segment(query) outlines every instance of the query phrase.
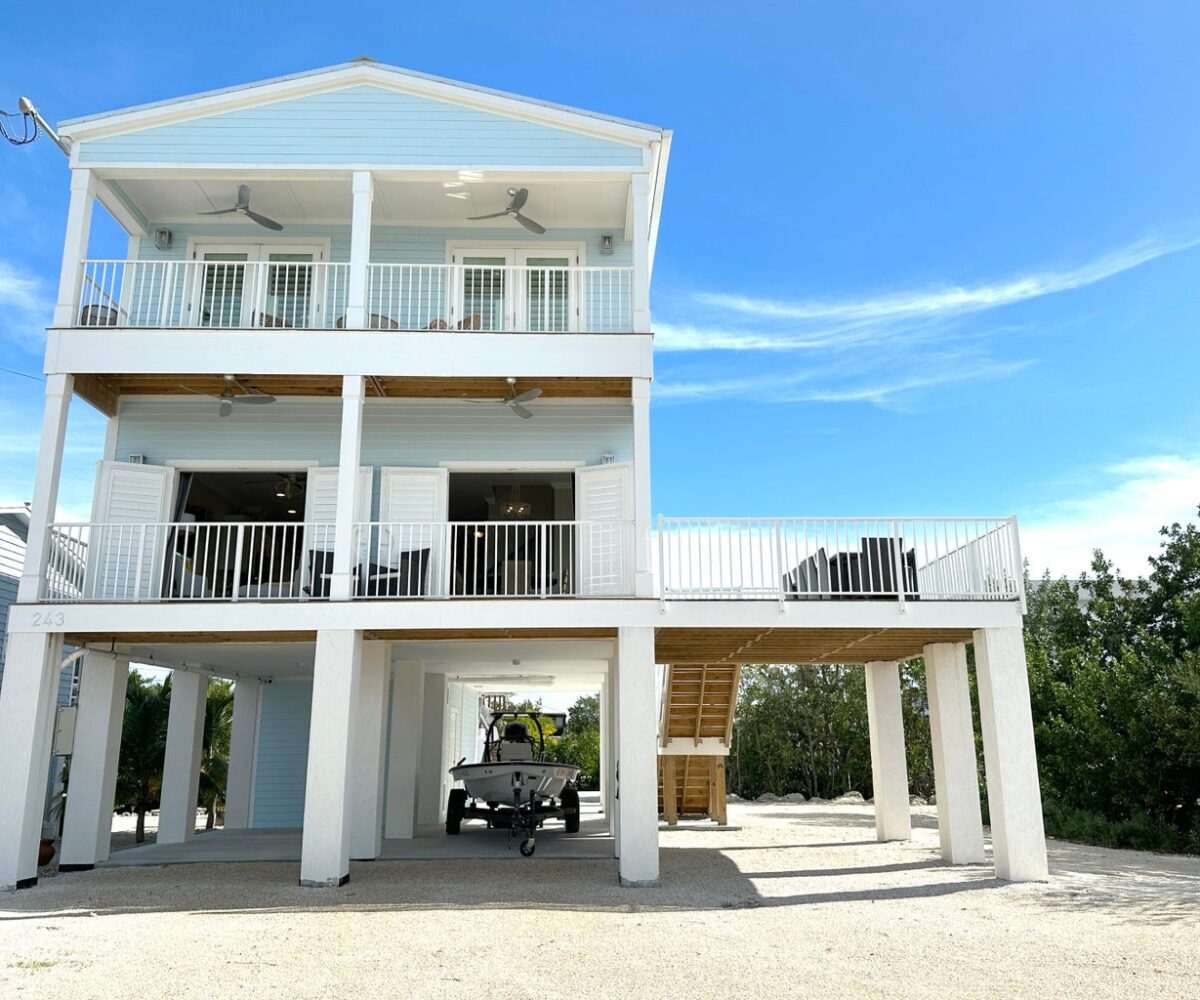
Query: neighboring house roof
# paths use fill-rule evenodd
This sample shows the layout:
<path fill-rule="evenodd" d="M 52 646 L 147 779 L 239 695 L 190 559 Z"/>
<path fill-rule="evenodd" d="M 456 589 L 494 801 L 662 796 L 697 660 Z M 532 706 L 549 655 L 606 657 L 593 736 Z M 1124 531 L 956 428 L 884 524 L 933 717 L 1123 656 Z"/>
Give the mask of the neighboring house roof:
<path fill-rule="evenodd" d="M 62 133 L 75 139 L 99 130 L 125 131 L 144 127 L 163 120 L 209 113 L 222 109 L 290 96 L 295 93 L 365 81 L 426 93 L 450 100 L 457 99 L 488 106 L 493 110 L 536 118 L 551 118 L 558 124 L 593 131 L 623 134 L 627 139 L 645 141 L 661 139 L 670 133 L 660 127 L 514 94 L 379 63 L 365 56 L 348 62 L 241 85 L 65 120 L 58 125 Z"/>
<path fill-rule="evenodd" d="M 28 504 L 20 504 L 18 505 L 0 505 L 0 524 L 9 528 L 23 541 L 27 544 L 30 520 L 30 509 Z"/>

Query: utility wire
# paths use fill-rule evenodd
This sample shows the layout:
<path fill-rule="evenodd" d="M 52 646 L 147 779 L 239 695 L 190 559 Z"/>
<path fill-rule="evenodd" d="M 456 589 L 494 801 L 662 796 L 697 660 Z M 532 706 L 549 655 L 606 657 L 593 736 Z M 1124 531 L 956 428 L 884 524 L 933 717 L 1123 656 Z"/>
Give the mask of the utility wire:
<path fill-rule="evenodd" d="M 0 136 L 12 145 L 17 146 L 29 144 L 36 140 L 39 135 L 39 127 L 32 115 L 22 112 L 20 116 L 23 121 L 23 134 L 19 136 L 12 130 L 9 121 L 19 115 L 4 111 L 0 110 Z"/>
<path fill-rule="evenodd" d="M 22 372 L 0 367 L 0 372 L 2 372 L 26 378 L 37 381 L 46 381 L 42 377 L 23 372 Z"/>

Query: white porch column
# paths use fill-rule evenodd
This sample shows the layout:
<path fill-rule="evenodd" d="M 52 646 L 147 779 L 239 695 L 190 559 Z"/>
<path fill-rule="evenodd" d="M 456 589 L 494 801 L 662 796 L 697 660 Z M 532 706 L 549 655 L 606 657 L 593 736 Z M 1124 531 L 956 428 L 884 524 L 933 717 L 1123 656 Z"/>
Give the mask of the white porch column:
<path fill-rule="evenodd" d="M 634 527 L 635 549 L 635 595 L 639 597 L 654 597 L 654 565 L 652 543 L 651 483 L 650 468 L 650 379 L 634 378 L 632 384 L 633 432 Z"/>
<path fill-rule="evenodd" d="M 349 881 L 351 795 L 353 761 L 361 669 L 362 633 L 358 631 L 325 629 L 317 632 L 302 838 L 301 864 L 299 884 L 305 887 L 337 887 Z"/>
<path fill-rule="evenodd" d="M 632 174 L 630 191 L 631 209 L 630 216 L 631 230 L 627 237 L 631 241 L 632 257 L 632 311 L 633 333 L 649 333 L 651 329 L 649 298 L 650 271 L 649 254 L 651 193 L 649 175 L 645 173 Z"/>
<path fill-rule="evenodd" d="M 334 533 L 334 554 L 330 588 L 330 600 L 349 601 L 352 594 L 354 563 L 355 519 L 358 508 L 358 491 L 365 381 L 364 376 L 343 376 L 341 432 L 339 459 L 337 503 Z"/>
<path fill-rule="evenodd" d="M 351 836 L 350 857 L 359 860 L 376 859 L 382 847 L 386 724 L 389 698 L 389 680 L 388 643 L 373 641 L 362 643 L 361 673 L 358 698 L 352 775 Z"/>
<path fill-rule="evenodd" d="M 22 603 L 35 603 L 38 599 L 48 560 L 48 526 L 55 518 L 68 413 L 73 390 L 73 375 L 51 374 L 46 377 L 45 396 L 41 440 L 30 513 L 30 523 L 24 564 L 17 599 Z"/>
<path fill-rule="evenodd" d="M 954 864 L 978 863 L 985 859 L 974 736 L 969 690 L 965 643 L 941 643 L 926 646 L 924 650 L 942 859 Z"/>
<path fill-rule="evenodd" d="M 157 843 L 182 843 L 194 838 L 204 723 L 209 674 L 174 669 L 171 680 L 171 692 L 160 804 Z"/>
<path fill-rule="evenodd" d="M 417 794 L 417 825 L 435 825 L 443 821 L 444 815 L 443 787 L 445 783 L 444 751 L 443 753 L 447 687 L 445 673 L 426 673 L 424 677 L 423 708 Z"/>
<path fill-rule="evenodd" d="M 244 829 L 250 827 L 252 815 L 251 795 L 256 755 L 256 745 L 262 683 L 252 678 L 240 678 L 234 684 L 234 703 L 231 727 L 230 752 L 227 781 L 224 823 L 224 829 Z"/>
<path fill-rule="evenodd" d="M 999 878 L 1011 881 L 1035 881 L 1047 879 L 1048 868 L 1024 644 L 1021 627 L 977 630 L 974 634 L 975 652 L 988 800 L 996 873 Z"/>
<path fill-rule="evenodd" d="M 398 662 L 393 671 L 385 825 L 385 837 L 408 839 L 414 838 L 417 802 L 418 774 L 422 742 L 421 736 L 424 711 L 424 678 L 421 662 Z"/>
<path fill-rule="evenodd" d="M 635 886 L 656 885 L 659 875 L 657 784 L 657 722 L 655 680 L 654 629 L 649 627 L 618 629 L 616 664 L 619 755 L 618 764 L 618 820 L 620 843 L 619 873 L 621 884 Z"/>
<path fill-rule="evenodd" d="M 82 276 L 82 263 L 87 253 L 92 213 L 98 183 L 88 168 L 73 168 L 72 173 L 59 286 L 53 322 L 55 328 L 78 326 L 79 317 L 75 314 L 78 303 L 78 294 Z"/>
<path fill-rule="evenodd" d="M 60 858 L 60 871 L 86 870 L 109 857 L 117 775 L 129 665 L 127 658 L 96 650 L 88 650 L 84 655 L 81 672 L 76 725 L 70 767 L 70 793 L 66 800 Z"/>
<path fill-rule="evenodd" d="M 351 235 L 346 320 L 345 325 L 348 330 L 366 329 L 368 272 L 373 194 L 373 181 L 370 171 L 354 171 L 352 178 L 352 202 Z"/>
<path fill-rule="evenodd" d="M 0 690 L 0 807 L 0 891 L 24 888 L 37 884 L 37 856 L 45 805 L 45 796 L 63 637 L 58 634 L 10 632 L 7 637 L 5 674 Z"/>
<path fill-rule="evenodd" d="M 613 826 L 613 815 L 611 799 L 613 781 L 610 767 L 611 737 L 609 719 L 609 703 L 608 683 L 605 679 L 601 684 L 599 694 L 599 728 L 600 750 L 600 769 L 599 778 L 601 807 L 611 830 Z"/>
<path fill-rule="evenodd" d="M 911 839 L 911 828 L 908 778 L 898 662 L 892 661 L 876 661 L 865 664 L 865 674 L 877 839 L 882 841 Z"/>

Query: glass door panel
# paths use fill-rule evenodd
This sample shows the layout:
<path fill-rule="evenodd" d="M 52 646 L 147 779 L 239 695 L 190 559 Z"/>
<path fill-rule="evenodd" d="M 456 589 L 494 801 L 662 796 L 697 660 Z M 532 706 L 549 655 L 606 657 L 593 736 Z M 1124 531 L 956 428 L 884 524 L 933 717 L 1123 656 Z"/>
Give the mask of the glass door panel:
<path fill-rule="evenodd" d="M 457 324 L 459 329 L 468 330 L 500 331 L 505 329 L 506 301 L 506 266 L 510 262 L 506 256 L 463 256 L 462 299 L 461 318 Z"/>
<path fill-rule="evenodd" d="M 269 251 L 266 256 L 267 261 L 263 302 L 259 312 L 257 325 L 269 327 L 309 327 L 314 307 L 313 252 L 281 252 Z"/>
<path fill-rule="evenodd" d="M 570 261 L 568 257 L 538 257 L 523 255 L 524 273 L 524 310 L 525 322 L 522 327 L 531 332 L 564 332 L 570 329 L 571 311 L 570 273 L 568 269 Z"/>
<path fill-rule="evenodd" d="M 247 262 L 252 259 L 249 252 L 213 252 L 203 252 L 201 259 L 206 262 L 200 278 L 200 306 L 197 325 L 208 327 L 237 327 L 246 325 L 246 296 Z"/>

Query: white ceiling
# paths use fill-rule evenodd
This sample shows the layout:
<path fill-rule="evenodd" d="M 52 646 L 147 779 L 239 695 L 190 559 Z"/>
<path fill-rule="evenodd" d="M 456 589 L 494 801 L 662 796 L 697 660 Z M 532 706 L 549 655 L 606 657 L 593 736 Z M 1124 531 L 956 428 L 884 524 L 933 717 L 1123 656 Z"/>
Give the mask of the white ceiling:
<path fill-rule="evenodd" d="M 472 223 L 466 217 L 502 210 L 509 204 L 508 187 L 527 187 L 530 193 L 523 213 L 548 228 L 620 228 L 624 226 L 629 183 L 618 180 L 599 180 L 475 179 L 480 176 L 465 172 L 455 177 L 407 181 L 377 180 L 371 221 L 377 225 L 442 226 L 475 226 L 504 229 L 518 225 L 508 218 Z M 118 182 L 148 220 L 164 223 L 230 222 L 254 228 L 254 224 L 238 215 L 202 217 L 199 213 L 233 206 L 239 184 L 244 180 L 252 187 L 251 208 L 282 223 L 349 223 L 351 204 L 349 177 L 291 179 L 130 177 Z"/>
<path fill-rule="evenodd" d="M 535 690 L 558 687 L 573 690 L 597 687 L 606 670 L 613 650 L 611 640 L 483 640 L 475 641 L 409 642 L 392 644 L 393 659 L 422 662 L 426 672 L 444 673 L 463 679 L 473 678 L 478 686 L 512 691 Z M 136 662 L 169 668 L 180 666 L 211 669 L 221 675 L 287 678 L 312 676 L 315 645 L 308 643 L 213 643 L 209 644 L 143 644 L 121 647 Z"/>

